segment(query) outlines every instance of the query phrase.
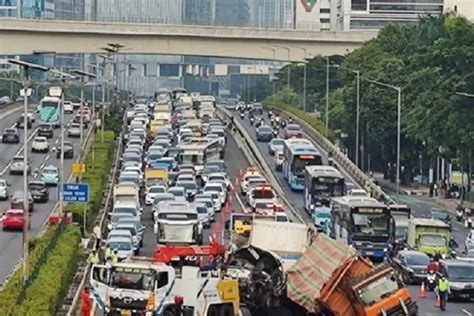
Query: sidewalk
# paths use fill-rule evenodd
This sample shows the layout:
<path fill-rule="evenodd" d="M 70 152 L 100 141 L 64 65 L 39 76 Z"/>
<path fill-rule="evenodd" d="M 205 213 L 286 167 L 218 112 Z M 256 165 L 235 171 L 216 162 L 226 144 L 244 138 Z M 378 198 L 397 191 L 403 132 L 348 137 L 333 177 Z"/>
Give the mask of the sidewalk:
<path fill-rule="evenodd" d="M 429 197 L 429 188 L 419 185 L 411 187 L 404 186 L 400 186 L 400 194 L 409 195 L 424 196 L 425 199 L 429 199 L 438 204 L 442 208 L 452 211 L 455 210 L 460 201 L 459 199 L 445 199 L 439 195 L 436 197 Z M 388 180 L 383 178 L 383 174 L 379 173 L 374 173 L 374 177 L 382 188 L 390 193 L 396 193 L 396 184 L 391 182 Z M 464 201 L 464 206 L 468 208 L 474 209 L 474 203 Z"/>

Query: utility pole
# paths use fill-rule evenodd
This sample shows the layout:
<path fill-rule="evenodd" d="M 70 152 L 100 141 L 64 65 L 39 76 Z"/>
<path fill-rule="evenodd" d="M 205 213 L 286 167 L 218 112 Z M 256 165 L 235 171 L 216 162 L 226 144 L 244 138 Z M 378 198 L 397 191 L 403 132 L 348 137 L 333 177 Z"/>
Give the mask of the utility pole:
<path fill-rule="evenodd" d="M 328 126 L 329 120 L 329 71 L 330 61 L 329 57 L 326 57 L 326 100 L 325 127 L 325 133 L 326 139 L 328 136 L 328 132 L 329 124 Z"/>

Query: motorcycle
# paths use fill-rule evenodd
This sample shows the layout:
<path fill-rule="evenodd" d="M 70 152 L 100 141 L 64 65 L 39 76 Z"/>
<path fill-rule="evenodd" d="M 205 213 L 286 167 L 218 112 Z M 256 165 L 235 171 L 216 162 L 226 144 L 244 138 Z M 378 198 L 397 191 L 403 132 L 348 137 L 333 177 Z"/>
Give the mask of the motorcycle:
<path fill-rule="evenodd" d="M 256 123 L 256 128 L 258 128 L 263 125 L 264 125 L 264 120 L 263 119 L 259 121 Z"/>
<path fill-rule="evenodd" d="M 285 128 L 286 127 L 286 123 L 285 120 L 282 120 L 280 125 L 281 125 L 282 128 Z"/>
<path fill-rule="evenodd" d="M 251 117 L 250 117 L 249 121 L 250 119 L 250 125 L 253 125 L 254 121 L 255 121 L 253 116 Z"/>
<path fill-rule="evenodd" d="M 429 271 L 428 271 L 426 279 L 427 284 L 426 286 L 428 291 L 434 291 L 437 285 L 436 274 L 436 272 L 431 270 Z"/>
<path fill-rule="evenodd" d="M 272 117 L 272 111 L 268 111 L 268 118 L 271 119 Z"/>
<path fill-rule="evenodd" d="M 278 129 L 274 129 L 273 132 L 273 137 L 276 138 L 278 137 L 278 133 L 279 133 Z"/>
<path fill-rule="evenodd" d="M 471 229 L 473 227 L 472 222 L 472 218 L 467 216 L 466 216 L 464 220 L 464 226 L 469 229 Z"/>
<path fill-rule="evenodd" d="M 243 120 L 245 117 L 245 113 L 243 112 L 240 113 L 240 118 Z"/>
<path fill-rule="evenodd" d="M 456 214 L 456 220 L 460 222 L 461 222 L 464 216 L 464 211 L 459 209 L 457 209 Z"/>

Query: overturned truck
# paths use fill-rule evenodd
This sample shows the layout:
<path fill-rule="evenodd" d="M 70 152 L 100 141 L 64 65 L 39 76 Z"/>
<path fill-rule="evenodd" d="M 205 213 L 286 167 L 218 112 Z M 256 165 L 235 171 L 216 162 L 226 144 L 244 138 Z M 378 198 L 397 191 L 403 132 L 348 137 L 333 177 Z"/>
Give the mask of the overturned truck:
<path fill-rule="evenodd" d="M 360 256 L 356 250 L 323 234 L 319 234 L 314 237 L 312 244 L 294 266 L 287 272 L 287 295 L 290 300 L 304 309 L 311 315 L 355 316 L 404 315 L 417 315 L 418 308 L 407 289 L 390 266 L 382 264 L 374 267 L 371 261 Z"/>

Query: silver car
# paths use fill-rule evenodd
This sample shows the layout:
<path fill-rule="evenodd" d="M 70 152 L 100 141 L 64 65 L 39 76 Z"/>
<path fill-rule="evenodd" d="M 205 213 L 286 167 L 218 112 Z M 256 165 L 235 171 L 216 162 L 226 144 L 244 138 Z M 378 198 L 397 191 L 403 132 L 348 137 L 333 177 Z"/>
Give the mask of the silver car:
<path fill-rule="evenodd" d="M 6 180 L 2 179 L 0 179 L 0 199 L 5 200 L 9 199 L 8 198 L 8 188 L 9 184 Z"/>
<path fill-rule="evenodd" d="M 9 171 L 10 174 L 23 174 L 24 164 L 24 160 L 23 156 L 17 156 L 13 157 Z M 27 165 L 27 174 L 30 174 L 30 162 L 28 158 Z"/>
<path fill-rule="evenodd" d="M 72 123 L 68 130 L 68 137 L 80 137 L 82 129 L 80 124 L 78 123 Z"/>

